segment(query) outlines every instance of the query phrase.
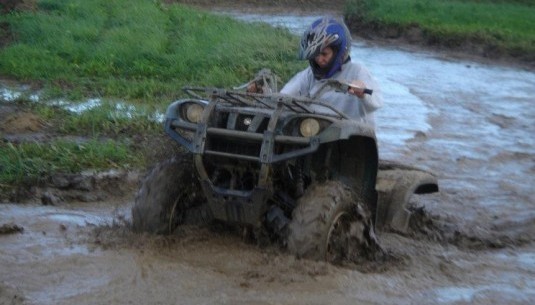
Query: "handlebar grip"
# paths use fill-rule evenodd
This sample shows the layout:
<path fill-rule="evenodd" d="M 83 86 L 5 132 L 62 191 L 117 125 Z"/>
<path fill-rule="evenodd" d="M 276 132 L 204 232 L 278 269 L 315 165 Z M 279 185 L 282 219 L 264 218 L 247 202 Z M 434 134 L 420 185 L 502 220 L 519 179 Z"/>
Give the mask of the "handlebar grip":
<path fill-rule="evenodd" d="M 367 94 L 372 95 L 373 91 L 372 89 L 364 89 L 364 94 Z"/>

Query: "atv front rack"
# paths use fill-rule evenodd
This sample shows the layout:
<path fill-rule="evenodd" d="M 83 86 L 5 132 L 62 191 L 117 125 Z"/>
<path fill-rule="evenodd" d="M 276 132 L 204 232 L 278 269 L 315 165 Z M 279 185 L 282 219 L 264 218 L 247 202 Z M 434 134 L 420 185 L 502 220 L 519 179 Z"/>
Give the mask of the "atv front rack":
<path fill-rule="evenodd" d="M 331 105 L 327 103 L 320 101 L 303 97 L 298 97 L 277 93 L 267 94 L 243 92 L 239 91 L 216 88 L 200 87 L 188 87 L 182 89 L 190 96 L 197 99 L 225 102 L 234 105 L 250 107 L 255 107 L 272 109 L 276 109 L 281 106 L 293 112 L 299 113 L 318 114 L 334 117 L 340 119 L 350 119 L 347 115 L 341 112 Z"/>

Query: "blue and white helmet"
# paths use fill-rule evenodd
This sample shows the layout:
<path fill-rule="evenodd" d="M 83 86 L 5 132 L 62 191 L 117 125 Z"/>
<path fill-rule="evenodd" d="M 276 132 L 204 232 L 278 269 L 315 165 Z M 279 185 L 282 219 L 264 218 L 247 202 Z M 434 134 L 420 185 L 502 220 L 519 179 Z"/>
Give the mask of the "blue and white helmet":
<path fill-rule="evenodd" d="M 328 78 L 341 69 L 342 64 L 349 58 L 351 43 L 351 36 L 347 27 L 344 23 L 332 18 L 323 17 L 313 22 L 309 28 L 304 33 L 301 39 L 299 58 L 309 60 L 315 76 L 317 79 Z M 326 47 L 332 47 L 335 53 L 334 57 L 328 68 L 322 69 L 315 63 L 315 57 L 319 55 Z"/>

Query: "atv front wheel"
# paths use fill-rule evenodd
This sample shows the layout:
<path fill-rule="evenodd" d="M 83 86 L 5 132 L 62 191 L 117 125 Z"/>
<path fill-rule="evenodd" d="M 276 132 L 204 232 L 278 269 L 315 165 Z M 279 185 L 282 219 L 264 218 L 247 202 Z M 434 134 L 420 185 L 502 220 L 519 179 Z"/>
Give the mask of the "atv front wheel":
<path fill-rule="evenodd" d="M 144 180 L 140 189 L 137 194 L 133 208 L 132 207 L 133 230 L 137 232 L 146 232 L 158 234 L 169 234 L 179 225 L 186 222 L 191 223 L 200 223 L 209 221 L 211 217 L 210 213 L 207 207 L 207 202 L 202 192 L 198 179 L 195 174 L 191 155 L 180 154 L 170 159 L 157 164 Z"/>
<path fill-rule="evenodd" d="M 298 201 L 297 206 L 293 212 L 292 220 L 289 225 L 288 240 L 288 250 L 299 257 L 316 260 L 324 260 L 334 263 L 339 263 L 345 261 L 355 261 L 372 247 L 377 245 L 369 214 L 365 211 L 363 203 L 341 182 L 331 181 L 326 183 L 312 186 L 306 192 Z"/>

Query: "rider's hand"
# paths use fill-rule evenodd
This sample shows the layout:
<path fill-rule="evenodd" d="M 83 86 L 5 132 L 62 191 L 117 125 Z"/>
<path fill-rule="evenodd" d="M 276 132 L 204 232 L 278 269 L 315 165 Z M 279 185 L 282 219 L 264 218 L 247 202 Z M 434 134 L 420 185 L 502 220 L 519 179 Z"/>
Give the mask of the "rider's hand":
<path fill-rule="evenodd" d="M 246 90 L 249 93 L 263 93 L 263 91 L 262 86 L 255 81 L 248 85 L 248 86 Z"/>
<path fill-rule="evenodd" d="M 348 92 L 350 94 L 355 95 L 359 98 L 363 98 L 364 96 L 364 90 L 366 87 L 365 83 L 363 81 L 359 80 L 353 80 L 350 85 L 355 87 L 349 87 Z"/>

